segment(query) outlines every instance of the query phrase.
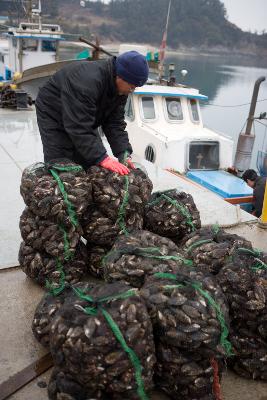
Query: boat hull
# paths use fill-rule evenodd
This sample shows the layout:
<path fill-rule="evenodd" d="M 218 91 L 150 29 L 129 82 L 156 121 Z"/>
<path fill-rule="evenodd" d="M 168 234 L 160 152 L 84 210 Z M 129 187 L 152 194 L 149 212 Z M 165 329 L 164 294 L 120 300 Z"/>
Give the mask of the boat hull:
<path fill-rule="evenodd" d="M 51 76 L 65 66 L 73 62 L 78 62 L 78 60 L 64 60 L 66 61 L 61 61 L 32 68 L 24 71 L 20 79 L 16 80 L 16 84 L 18 88 L 23 90 L 27 92 L 34 102 L 38 94 L 39 88 L 42 87 Z"/>

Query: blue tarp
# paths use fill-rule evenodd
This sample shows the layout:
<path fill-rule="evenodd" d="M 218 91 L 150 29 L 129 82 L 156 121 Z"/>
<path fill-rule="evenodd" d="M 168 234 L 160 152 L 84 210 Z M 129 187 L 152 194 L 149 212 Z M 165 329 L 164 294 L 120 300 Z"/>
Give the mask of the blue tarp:
<path fill-rule="evenodd" d="M 253 194 L 253 190 L 241 179 L 231 174 L 224 171 L 189 171 L 186 176 L 190 179 L 200 184 L 206 188 L 216 193 L 224 198 L 230 198 L 251 196 Z"/>

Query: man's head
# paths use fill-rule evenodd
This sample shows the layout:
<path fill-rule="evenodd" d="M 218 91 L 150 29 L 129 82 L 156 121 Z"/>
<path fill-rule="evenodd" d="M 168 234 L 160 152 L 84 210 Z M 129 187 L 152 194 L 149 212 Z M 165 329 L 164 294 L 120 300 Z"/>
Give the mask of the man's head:
<path fill-rule="evenodd" d="M 255 184 L 255 182 L 258 176 L 255 170 L 251 169 L 248 169 L 243 173 L 242 178 L 247 184 L 249 187 L 254 188 Z"/>
<path fill-rule="evenodd" d="M 149 68 L 145 57 L 139 53 L 135 51 L 130 51 L 119 55 L 116 59 L 116 84 L 119 95 L 127 95 L 133 91 L 137 87 L 143 86 L 146 82 L 148 78 Z"/>

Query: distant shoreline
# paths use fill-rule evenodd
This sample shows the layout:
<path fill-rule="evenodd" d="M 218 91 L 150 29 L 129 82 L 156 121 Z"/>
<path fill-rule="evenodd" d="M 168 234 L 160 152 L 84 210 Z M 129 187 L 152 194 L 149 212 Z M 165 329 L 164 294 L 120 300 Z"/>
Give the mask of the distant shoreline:
<path fill-rule="evenodd" d="M 229 57 L 239 59 L 252 61 L 252 57 L 260 60 L 260 64 L 264 67 L 267 67 L 267 54 L 259 54 L 258 52 L 247 49 L 233 49 L 217 46 L 219 47 L 208 48 L 208 49 L 204 47 L 200 48 L 188 47 L 181 47 L 177 49 L 166 49 L 166 56 L 184 56 L 195 57 L 199 56 L 204 57 Z M 101 43 L 101 46 L 105 49 L 115 54 L 118 52 L 120 43 L 112 42 L 106 43 Z M 79 47 L 89 47 L 84 44 L 80 42 L 62 42 L 61 45 L 63 47 L 67 47 L 71 45 Z M 149 44 L 145 43 L 130 43 L 138 46 L 142 45 L 146 47 L 148 51 L 157 52 L 158 48 Z"/>

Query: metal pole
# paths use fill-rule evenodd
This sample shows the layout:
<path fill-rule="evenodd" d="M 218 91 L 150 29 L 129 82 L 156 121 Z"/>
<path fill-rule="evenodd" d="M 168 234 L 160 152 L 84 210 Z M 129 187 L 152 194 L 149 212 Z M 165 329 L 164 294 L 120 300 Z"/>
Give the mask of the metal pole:
<path fill-rule="evenodd" d="M 252 126 L 256 107 L 259 89 L 260 85 L 266 79 L 263 75 L 262 77 L 258 78 L 256 82 L 255 83 L 252 97 L 249 114 L 247 122 L 246 130 L 245 131 L 245 135 L 250 135 L 251 133 Z"/>
<path fill-rule="evenodd" d="M 89 41 L 83 37 L 79 37 L 79 39 L 80 41 L 85 43 L 94 48 L 95 50 L 100 51 L 109 56 L 113 56 L 113 54 L 105 50 L 101 47 Z"/>
<path fill-rule="evenodd" d="M 170 12 L 171 4 L 171 0 L 169 2 L 167 16 L 166 24 L 164 34 L 163 32 L 163 37 L 161 46 L 160 50 L 160 54 L 159 73 L 159 79 L 160 81 L 163 75 L 164 66 L 163 66 L 165 55 L 166 46 L 167 42 L 167 37 L 169 21 Z"/>
<path fill-rule="evenodd" d="M 32 22 L 32 0 L 29 0 L 28 5 L 27 12 L 28 22 Z"/>
<path fill-rule="evenodd" d="M 244 171 L 250 167 L 251 160 L 255 139 L 255 135 L 251 133 L 252 126 L 254 119 L 254 115 L 256 107 L 258 94 L 260 85 L 265 79 L 265 77 L 259 77 L 255 83 L 252 97 L 248 119 L 247 120 L 247 124 L 245 132 L 241 132 L 238 139 L 237 147 L 235 156 L 234 165 L 238 172 L 238 176 L 241 176 Z"/>

